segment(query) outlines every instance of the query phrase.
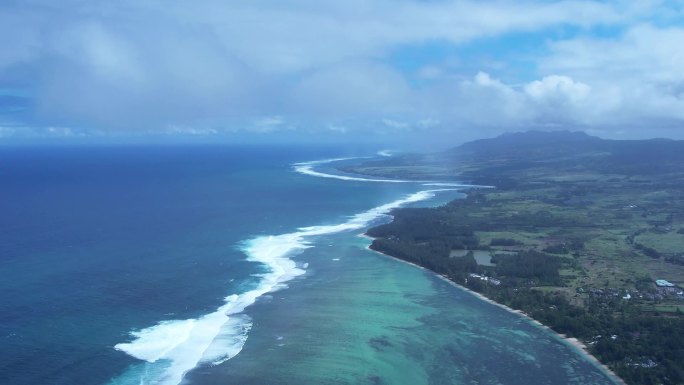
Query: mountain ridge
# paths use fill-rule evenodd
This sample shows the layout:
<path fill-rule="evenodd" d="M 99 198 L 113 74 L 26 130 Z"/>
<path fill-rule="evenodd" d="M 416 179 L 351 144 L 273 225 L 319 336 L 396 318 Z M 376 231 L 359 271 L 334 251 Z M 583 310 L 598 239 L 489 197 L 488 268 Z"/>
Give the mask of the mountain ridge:
<path fill-rule="evenodd" d="M 344 167 L 342 171 L 381 177 L 420 180 L 456 180 L 479 184 L 503 186 L 517 184 L 516 179 L 523 175 L 530 180 L 550 180 L 559 175 L 601 174 L 617 177 L 633 177 L 648 178 L 654 175 L 671 175 L 684 178 L 684 141 L 660 138 L 633 140 L 602 139 L 580 131 L 524 131 L 526 132 L 507 133 L 494 138 L 480 139 L 465 143 L 444 151 L 426 154 L 407 154 L 389 158 L 370 160 L 357 165 Z"/>

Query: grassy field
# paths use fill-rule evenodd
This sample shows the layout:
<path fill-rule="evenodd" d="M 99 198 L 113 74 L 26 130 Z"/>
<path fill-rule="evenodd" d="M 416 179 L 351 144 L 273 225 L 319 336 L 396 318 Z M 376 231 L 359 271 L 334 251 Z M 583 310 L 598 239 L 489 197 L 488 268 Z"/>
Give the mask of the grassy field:
<path fill-rule="evenodd" d="M 655 249 L 665 254 L 684 254 L 684 234 L 679 233 L 676 231 L 671 230 L 666 232 L 655 232 L 651 231 L 641 234 L 635 238 L 635 241 L 647 246 Z"/>
<path fill-rule="evenodd" d="M 542 251 L 552 246 L 580 242 L 581 249 L 555 255 L 569 258 L 577 262 L 562 270 L 564 286 L 556 288 L 560 292 L 572 292 L 579 287 L 609 287 L 619 289 L 633 289 L 638 281 L 664 279 L 684 285 L 684 264 L 676 264 L 666 258 L 684 255 L 684 175 L 627 175 L 592 171 L 560 172 L 548 167 L 529 167 L 519 170 L 507 171 L 506 176 L 517 181 L 515 188 L 499 188 L 479 190 L 483 197 L 483 203 L 460 212 L 462 223 L 473 224 L 481 246 L 488 246 L 492 240 L 504 238 L 516 241 L 518 246 L 491 246 L 492 250 L 516 250 L 531 249 Z M 390 167 L 357 167 L 353 171 L 388 177 L 408 176 L 422 179 L 450 174 L 452 178 L 457 178 L 457 173 L 476 173 L 484 166 L 476 164 L 468 164 L 458 170 L 445 167 L 405 165 Z M 658 257 L 648 253 L 649 249 L 657 253 Z"/>

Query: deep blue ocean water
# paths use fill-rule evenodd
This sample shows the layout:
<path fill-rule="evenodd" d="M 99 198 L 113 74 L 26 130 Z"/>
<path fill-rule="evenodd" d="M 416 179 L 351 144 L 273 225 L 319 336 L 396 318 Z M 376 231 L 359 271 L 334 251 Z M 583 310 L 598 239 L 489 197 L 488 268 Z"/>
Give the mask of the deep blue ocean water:
<path fill-rule="evenodd" d="M 236 376 L 246 360 L 255 365 L 262 353 L 257 347 L 271 339 L 271 329 L 263 329 L 277 309 L 285 316 L 320 313 L 322 307 L 311 309 L 305 282 L 323 284 L 341 273 L 336 264 L 315 266 L 315 260 L 289 258 L 304 245 L 313 247 L 306 254 L 352 247 L 355 257 L 373 255 L 350 241 L 325 239 L 340 232 L 327 226 L 346 224 L 347 239 L 375 221 L 388 219 L 369 210 L 428 189 L 416 183 L 380 183 L 324 178 L 294 172 L 292 165 L 297 162 L 358 155 L 358 151 L 345 151 L 338 148 L 190 146 L 186 147 L 21 147 L 0 149 L 0 376 L 2 384 L 178 384 L 176 376 L 198 366 L 192 373 L 209 370 L 212 381 L 231 383 L 231 366 Z M 276 303 L 287 300 L 289 290 L 258 292 L 262 288 L 281 288 L 292 285 L 291 294 L 306 306 L 291 306 L 283 311 Z M 419 289 L 440 292 L 446 289 L 425 278 L 420 270 L 401 272 L 427 283 Z M 354 277 L 386 271 L 388 261 L 377 260 Z M 283 376 L 279 381 L 265 372 L 253 383 L 296 383 Z M 457 196 L 456 192 L 438 192 L 436 198 L 416 204 L 435 204 Z M 304 321 L 296 323 L 302 336 L 311 334 Z M 257 293 L 260 299 L 251 307 L 250 293 Z M 201 353 L 194 365 L 192 357 L 198 345 Z M 581 363 L 583 370 L 598 371 L 592 365 Z M 289 375 L 300 379 L 306 368 Z M 205 383 L 188 374 L 189 383 Z M 270 359 L 287 361 L 287 355 Z M 368 257 L 353 264 L 361 267 Z M 297 232 L 302 225 L 314 227 Z M 343 379 L 333 383 L 352 383 Z"/>
<path fill-rule="evenodd" d="M 195 317 L 220 303 L 225 295 L 242 291 L 261 267 L 245 261 L 245 254 L 237 248 L 239 242 L 261 234 L 278 234 L 301 226 L 327 223 L 385 202 L 398 195 L 394 185 L 390 192 L 362 183 L 344 191 L 327 181 L 291 172 L 291 163 L 340 155 L 339 151 L 273 147 L 156 147 L 106 148 L 4 148 L 0 153 L 0 290 L 3 299 L 0 305 L 0 368 L 11 384 L 72 383 L 74 379 L 88 379 L 83 383 L 103 383 L 133 360 L 111 348 L 131 329 L 146 327 L 164 319 Z"/>

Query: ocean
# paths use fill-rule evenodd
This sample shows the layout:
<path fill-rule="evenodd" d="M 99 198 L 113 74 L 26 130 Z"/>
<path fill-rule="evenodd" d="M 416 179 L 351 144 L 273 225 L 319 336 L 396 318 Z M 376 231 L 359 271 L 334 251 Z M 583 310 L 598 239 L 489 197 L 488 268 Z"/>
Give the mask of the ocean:
<path fill-rule="evenodd" d="M 56 147 L 7 147 L 0 149 L 0 346 L 0 382 L 7 385 L 50 384 L 477 384 L 611 384 L 615 381 L 575 349 L 550 332 L 447 283 L 430 273 L 368 250 L 369 239 L 358 236 L 368 227 L 392 219 L 387 215 L 393 207 L 438 205 L 463 195 L 454 186 L 379 180 L 338 173 L 332 166 L 360 156 L 375 156 L 369 149 L 283 146 L 180 146 Z"/>

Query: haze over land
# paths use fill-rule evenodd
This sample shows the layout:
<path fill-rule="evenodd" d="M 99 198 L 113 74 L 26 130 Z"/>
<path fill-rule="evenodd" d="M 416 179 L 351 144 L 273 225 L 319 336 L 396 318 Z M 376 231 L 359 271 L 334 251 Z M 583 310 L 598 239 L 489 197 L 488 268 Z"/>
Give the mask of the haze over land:
<path fill-rule="evenodd" d="M 176 140 L 235 141 L 327 140 L 333 142 L 372 141 L 450 146 L 470 139 L 494 136 L 506 131 L 565 129 L 582 130 L 606 138 L 683 137 L 684 90 L 684 1 L 393 1 L 247 2 L 210 0 L 190 3 L 178 1 L 33 1 L 4 1 L 0 8 L 0 141 L 4 142 L 51 138 L 105 141 L 126 138 L 136 141 Z"/>

